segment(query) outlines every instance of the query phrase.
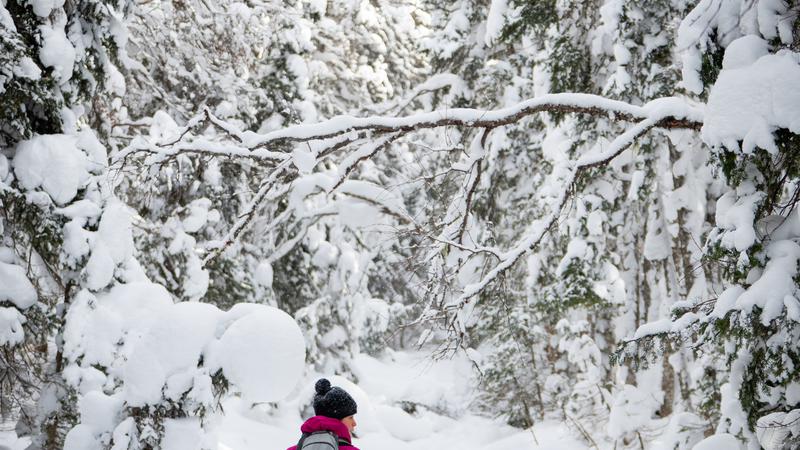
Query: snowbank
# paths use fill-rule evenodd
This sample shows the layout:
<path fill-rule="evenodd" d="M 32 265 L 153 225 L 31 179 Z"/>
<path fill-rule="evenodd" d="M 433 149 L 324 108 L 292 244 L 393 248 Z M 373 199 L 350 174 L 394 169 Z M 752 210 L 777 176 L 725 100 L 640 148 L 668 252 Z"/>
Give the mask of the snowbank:
<path fill-rule="evenodd" d="M 703 440 L 694 446 L 692 450 L 738 450 L 742 448 L 741 443 L 733 435 L 727 434 L 718 434 L 709 437 Z"/>

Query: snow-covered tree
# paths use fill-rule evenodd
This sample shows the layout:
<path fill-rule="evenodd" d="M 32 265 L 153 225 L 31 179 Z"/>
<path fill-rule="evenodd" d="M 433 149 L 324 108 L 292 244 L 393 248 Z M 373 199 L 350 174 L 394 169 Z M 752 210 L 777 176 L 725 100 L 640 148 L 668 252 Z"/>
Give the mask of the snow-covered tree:
<path fill-rule="evenodd" d="M 2 54 L 0 90 L 3 105 L 0 119 L 2 158 L 0 193 L 3 265 L 3 362 L 3 403 L 21 417 L 19 432 L 37 435 L 36 445 L 48 448 L 62 448 L 64 434 L 77 420 L 74 386 L 63 383 L 62 372 L 68 363 L 64 350 L 65 315 L 75 295 L 84 286 L 99 290 L 109 282 L 104 275 L 90 275 L 92 265 L 100 263 L 91 249 L 110 187 L 98 176 L 106 171 L 106 150 L 85 123 L 102 123 L 104 98 L 125 88 L 120 70 L 126 66 L 124 13 L 131 5 L 127 2 L 80 1 L 76 2 L 4 2 L 0 7 Z"/>
<path fill-rule="evenodd" d="M 718 394 L 721 419 L 716 426 L 717 433 L 730 433 L 743 439 L 753 448 L 773 445 L 771 433 L 755 433 L 758 428 L 783 427 L 789 448 L 795 433 L 783 419 L 798 407 L 791 391 L 797 377 L 793 368 L 795 324 L 793 320 L 796 262 L 793 256 L 795 162 L 797 102 L 797 5 L 762 1 L 753 3 L 703 1 L 681 22 L 677 41 L 683 57 L 683 85 L 690 92 L 708 100 L 701 138 L 709 150 L 707 166 L 726 182 L 714 190 L 713 226 L 704 242 L 703 263 L 716 278 L 719 289 L 699 296 L 690 295 L 674 306 L 675 321 L 664 320 L 641 327 L 631 345 L 651 345 L 651 340 L 672 335 L 689 338 L 704 364 L 710 365 L 711 373 L 699 373 L 698 387 L 714 382 L 716 367 L 724 371 Z M 767 101 L 770 92 L 781 92 Z"/>
<path fill-rule="evenodd" d="M 125 86 L 122 70 L 137 68 L 126 53 L 127 28 L 124 14 L 131 5 L 126 2 L 14 2 L 0 5 L 3 52 L 2 86 L 3 113 L 0 163 L 0 255 L 0 272 L 2 415 L 18 418 L 17 434 L 32 436 L 31 448 L 60 449 L 114 448 L 119 449 L 160 448 L 171 439 L 171 428 L 203 438 L 200 419 L 175 420 L 190 415 L 200 417 L 216 408 L 217 395 L 232 387 L 257 401 L 275 401 L 300 372 L 305 354 L 299 329 L 291 318 L 278 311 L 243 304 L 225 313 L 210 305 L 190 304 L 176 305 L 167 290 L 149 280 L 135 256 L 131 210 L 115 194 L 117 178 L 108 170 L 108 148 L 98 137 L 108 140 L 113 118 L 109 111 L 118 111 Z M 280 339 L 286 354 L 272 350 L 265 355 L 266 366 L 250 367 L 244 349 L 275 347 Z M 273 377 L 266 389 L 251 381 L 253 375 L 262 380 Z"/>

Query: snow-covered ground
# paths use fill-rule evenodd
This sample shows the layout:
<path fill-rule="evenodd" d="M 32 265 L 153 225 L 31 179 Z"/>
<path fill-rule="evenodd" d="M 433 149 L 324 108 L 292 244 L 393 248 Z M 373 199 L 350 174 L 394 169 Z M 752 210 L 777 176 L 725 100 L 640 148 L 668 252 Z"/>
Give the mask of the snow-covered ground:
<path fill-rule="evenodd" d="M 354 368 L 359 378 L 358 386 L 341 377 L 330 377 L 332 382 L 348 390 L 359 404 L 358 423 L 354 444 L 362 450 L 421 450 L 447 448 L 466 450 L 515 450 L 519 449 L 580 450 L 589 448 L 561 423 L 550 421 L 537 424 L 532 430 L 520 430 L 504 424 L 502 420 L 481 417 L 466 411 L 475 393 L 469 364 L 464 358 L 434 362 L 424 352 L 416 353 L 397 352 L 380 359 L 361 354 L 354 360 Z M 214 428 L 219 450 L 282 450 L 296 443 L 299 438 L 299 427 L 305 417 L 301 417 L 300 409 L 310 401 L 318 374 L 312 374 L 299 384 L 294 393 L 277 407 L 267 404 L 252 405 L 235 396 L 223 402 L 224 413 Z M 0 432 L 0 450 L 22 450 L 29 444 L 29 439 L 17 439 L 11 430 L 14 424 L 8 423 Z M 418 404 L 417 411 L 410 415 L 397 405 L 402 401 Z"/>
<path fill-rule="evenodd" d="M 588 449 L 563 424 L 556 422 L 545 422 L 538 424 L 531 430 L 521 430 L 505 425 L 502 421 L 477 416 L 466 411 L 470 398 L 474 397 L 469 362 L 459 359 L 433 362 L 423 353 L 395 353 L 380 360 L 364 355 L 358 356 L 353 363 L 360 383 L 356 386 L 339 377 L 331 377 L 332 382 L 348 390 L 358 402 L 359 412 L 356 416 L 358 423 L 354 444 L 363 450 L 421 450 L 443 448 L 455 448 L 463 450 L 560 449 Z M 267 448 L 282 449 L 294 444 L 299 439 L 299 427 L 303 419 L 298 411 L 311 397 L 315 375 L 307 378 L 290 399 L 280 404 L 277 409 L 264 405 L 250 406 L 238 399 L 231 399 L 224 403 L 225 416 L 216 430 L 221 450 L 261 450 Z M 419 404 L 415 414 L 408 414 L 397 405 L 402 401 Z"/>
<path fill-rule="evenodd" d="M 487 450 L 583 450 L 591 448 L 562 422 L 551 420 L 538 423 L 530 430 L 522 430 L 508 426 L 502 420 L 479 416 L 468 409 L 476 394 L 470 363 L 463 357 L 434 362 L 426 352 L 393 352 L 379 359 L 361 354 L 354 359 L 353 368 L 359 380 L 357 385 L 340 376 L 328 376 L 333 383 L 347 390 L 358 403 L 356 436 L 353 443 L 362 450 L 425 450 L 432 449 Z M 212 432 L 203 448 L 213 448 L 215 444 L 219 450 L 282 450 L 298 442 L 300 424 L 312 413 L 308 406 L 312 399 L 314 382 L 324 374 L 307 374 L 288 398 L 276 404 L 261 403 L 253 404 L 236 395 L 226 399 L 221 412 L 207 428 Z M 666 419 L 660 419 L 646 436 L 645 448 L 655 450 L 673 449 L 679 433 L 673 430 Z M 13 432 L 13 423 L 0 423 L 0 450 L 24 450 L 30 439 L 17 439 Z M 735 450 L 742 447 L 730 434 L 711 437 L 695 449 L 704 450 Z M 615 447 L 602 432 L 594 436 L 600 450 L 609 450 Z M 200 450 L 197 440 L 187 439 L 186 445 L 176 445 L 182 450 Z M 416 405 L 416 410 L 410 415 L 400 407 L 401 403 Z"/>

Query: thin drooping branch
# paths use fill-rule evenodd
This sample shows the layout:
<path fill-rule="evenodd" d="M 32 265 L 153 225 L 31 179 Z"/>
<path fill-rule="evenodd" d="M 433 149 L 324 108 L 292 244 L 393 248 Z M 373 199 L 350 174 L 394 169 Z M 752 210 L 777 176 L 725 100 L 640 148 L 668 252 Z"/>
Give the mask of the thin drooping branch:
<path fill-rule="evenodd" d="M 400 211 L 393 207 L 376 199 L 357 193 L 343 191 L 341 194 L 370 204 L 378 208 L 380 212 L 386 215 L 394 217 L 398 222 L 411 225 L 418 228 L 418 226 L 410 216 L 404 211 Z"/>
<path fill-rule="evenodd" d="M 282 174 L 291 164 L 291 160 L 287 159 L 278 165 L 262 183 L 258 191 L 239 218 L 234 224 L 220 243 L 207 254 L 203 261 L 203 267 L 207 266 L 209 262 L 218 256 L 234 243 L 243 232 L 254 218 L 260 206 L 276 184 Z"/>
<path fill-rule="evenodd" d="M 369 159 L 382 149 L 389 145 L 406 133 L 402 132 L 386 135 L 360 148 L 346 157 L 339 170 L 339 175 L 336 181 L 328 191 L 329 193 L 335 191 L 349 176 L 358 165 L 361 162 Z"/>
<path fill-rule="evenodd" d="M 485 129 L 481 135 L 479 140 L 480 156 L 476 155 L 474 163 L 471 165 L 475 169 L 470 171 L 468 176 L 463 216 L 456 240 L 461 244 L 463 241 L 463 237 L 467 227 L 467 224 L 474 194 L 481 181 L 482 167 L 483 160 L 486 148 L 486 141 L 491 129 Z"/>
<path fill-rule="evenodd" d="M 460 296 L 446 306 L 446 310 L 457 311 L 462 309 L 490 284 L 512 267 L 523 257 L 538 246 L 546 234 L 556 223 L 571 193 L 571 189 L 581 172 L 593 167 L 598 167 L 608 163 L 632 145 L 636 139 L 658 125 L 660 118 L 649 118 L 642 121 L 615 139 L 605 151 L 594 154 L 588 154 L 568 164 L 567 173 L 562 182 L 563 189 L 560 190 L 559 195 L 550 202 L 551 206 L 549 214 L 530 225 L 529 230 L 511 249 L 503 253 L 499 262 L 478 282 L 466 286 Z"/>

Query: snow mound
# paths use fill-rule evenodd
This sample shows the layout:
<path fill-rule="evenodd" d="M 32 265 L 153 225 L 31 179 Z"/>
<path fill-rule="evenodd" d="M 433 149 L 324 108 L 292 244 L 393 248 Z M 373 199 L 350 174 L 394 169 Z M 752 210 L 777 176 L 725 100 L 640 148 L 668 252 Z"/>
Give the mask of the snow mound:
<path fill-rule="evenodd" d="M 328 378 L 333 385 L 341 388 L 351 395 L 358 405 L 358 411 L 356 417 L 358 424 L 357 431 L 363 434 L 374 433 L 385 433 L 385 429 L 377 412 L 368 394 L 360 386 L 341 376 L 333 376 Z"/>
<path fill-rule="evenodd" d="M 433 425 L 429 420 L 412 416 L 400 408 L 386 405 L 378 405 L 375 409 L 382 423 L 383 423 L 390 435 L 400 440 L 408 442 L 425 438 L 433 434 Z"/>
<path fill-rule="evenodd" d="M 272 402 L 280 400 L 291 392 L 302 375 L 305 362 L 305 342 L 299 327 L 291 316 L 276 308 L 254 304 L 249 313 L 233 321 L 220 338 L 214 352 L 214 357 L 228 380 L 234 384 L 248 400 L 255 402 Z M 241 312 L 230 310 L 234 315 Z"/>
<path fill-rule="evenodd" d="M 166 419 L 164 427 L 164 439 L 162 445 L 162 450 L 197 450 L 202 448 L 203 438 L 204 434 L 202 430 L 199 418 L 193 417 L 192 418 L 172 419 Z"/>
<path fill-rule="evenodd" d="M 617 438 L 629 433 L 639 430 L 649 423 L 654 411 L 658 409 L 660 403 L 657 399 L 653 398 L 650 392 L 635 386 L 629 385 L 625 385 L 621 391 L 615 397 L 611 409 L 607 429 L 610 436 Z"/>

